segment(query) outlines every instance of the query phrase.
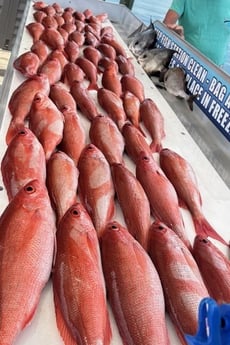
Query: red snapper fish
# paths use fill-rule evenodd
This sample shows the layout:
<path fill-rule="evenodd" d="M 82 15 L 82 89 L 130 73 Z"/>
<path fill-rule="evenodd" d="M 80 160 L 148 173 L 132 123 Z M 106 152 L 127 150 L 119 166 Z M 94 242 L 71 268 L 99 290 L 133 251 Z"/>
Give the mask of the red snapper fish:
<path fill-rule="evenodd" d="M 34 97 L 37 92 L 42 92 L 47 95 L 49 94 L 50 90 L 50 86 L 49 81 L 46 75 L 35 75 L 32 77 L 27 79 L 23 82 L 15 89 L 10 98 L 8 106 L 12 116 L 12 120 L 7 131 L 6 138 L 6 142 L 8 145 L 16 133 L 22 128 L 24 128 L 24 122 L 29 114 L 30 110 Z"/>
<path fill-rule="evenodd" d="M 9 201 L 16 195 L 18 191 L 30 181 L 35 178 L 40 181 L 45 183 L 46 177 L 46 165 L 45 154 L 43 148 L 41 144 L 33 133 L 30 129 L 25 127 L 25 128 L 19 131 L 12 140 L 7 148 L 2 160 L 1 165 L 1 170 L 4 184 L 6 188 Z"/>
<path fill-rule="evenodd" d="M 127 168 L 122 164 L 114 163 L 111 167 L 112 176 L 115 189 L 118 200 L 123 213 L 126 224 L 129 231 L 133 236 L 143 247 L 145 250 L 147 247 L 148 235 L 151 221 L 150 214 L 150 207 L 148 199 L 142 186 L 133 173 Z"/>
<path fill-rule="evenodd" d="M 43 182 L 34 179 L 24 186 L 15 196 L 3 212 L 0 219 L 0 317 L 1 321 L 0 326 L 0 336 L 2 345 L 6 345 L 13 344 L 19 334 L 29 323 L 32 319 L 38 305 L 41 293 L 50 276 L 52 266 L 55 240 L 55 219 L 46 188 Z"/>
<path fill-rule="evenodd" d="M 129 345 L 141 345 L 139 344 L 151 345 L 155 344 L 162 345 L 169 345 L 169 341 L 165 318 L 165 308 L 163 292 L 160 280 L 157 272 L 148 255 L 141 245 L 134 239 L 127 229 L 121 226 L 118 222 L 114 221 L 107 225 L 101 239 L 101 249 L 102 263 L 108 296 L 123 343 Z"/>
<path fill-rule="evenodd" d="M 65 344 L 100 345 L 98 344 L 109 345 L 111 338 L 111 328 L 107 310 L 104 278 L 102 271 L 99 245 L 96 232 L 92 222 L 87 212 L 81 204 L 77 203 L 68 210 L 61 221 L 58 228 L 57 235 L 57 252 L 53 275 L 53 281 L 54 297 L 57 325 Z"/>
<path fill-rule="evenodd" d="M 78 165 L 79 173 L 79 193 L 80 199 L 91 217 L 98 234 L 99 239 L 108 221 L 112 220 L 115 211 L 114 188 L 109 164 L 101 151 L 93 144 L 88 144 L 83 150 L 79 159 Z"/>
<path fill-rule="evenodd" d="M 82 125 L 79 117 L 76 111 L 74 111 L 67 107 L 63 107 L 62 111 L 64 118 L 64 123 L 63 136 L 62 140 L 59 145 L 59 148 L 72 158 L 76 166 L 77 166 L 79 159 L 81 153 L 86 144 L 86 136 L 85 131 Z"/>
<path fill-rule="evenodd" d="M 51 99 L 55 104 L 60 111 L 61 111 L 67 107 L 73 111 L 75 111 L 77 110 L 77 106 L 75 101 L 73 97 L 68 90 L 65 84 L 59 82 L 50 86 L 50 92 L 49 96 Z"/>
<path fill-rule="evenodd" d="M 89 136 L 92 143 L 102 151 L 106 158 L 109 164 L 116 163 L 123 163 L 124 141 L 123 136 L 114 122 L 110 117 L 101 115 L 97 115 L 92 121 L 89 131 Z"/>
<path fill-rule="evenodd" d="M 73 160 L 65 153 L 60 151 L 55 151 L 51 156 L 47 164 L 47 187 L 54 210 L 55 209 L 57 217 L 57 222 L 59 222 L 65 213 L 71 206 L 77 202 L 77 193 L 79 172 Z"/>
<path fill-rule="evenodd" d="M 196 233 L 204 238 L 209 236 L 227 245 L 228 244 L 213 228 L 208 222 L 204 215 L 202 211 L 202 201 L 198 186 L 197 179 L 194 171 L 190 163 L 181 156 L 172 150 L 168 149 L 163 149 L 160 153 L 160 164 L 164 172 L 168 178 L 174 186 L 182 205 L 183 206 L 188 208 L 191 213 L 193 220 L 195 228 Z"/>
<path fill-rule="evenodd" d="M 165 297 L 166 308 L 175 326 L 179 337 L 183 345 L 188 345 L 184 338 L 184 334 L 196 335 L 198 327 L 198 310 L 201 300 L 209 295 L 201 277 L 201 275 L 197 265 L 191 253 L 185 245 L 175 233 L 163 223 L 159 222 L 154 222 L 151 226 L 149 234 L 149 253 L 158 272 L 162 283 Z"/>
<path fill-rule="evenodd" d="M 29 127 L 37 137 L 41 143 L 45 152 L 47 162 L 51 155 L 55 150 L 58 144 L 61 142 L 63 135 L 64 119 L 62 114 L 48 96 L 40 92 L 35 95 L 35 96 L 31 106 L 29 123 Z"/>
<path fill-rule="evenodd" d="M 31 46 L 31 52 L 35 53 L 39 58 L 40 62 L 40 65 L 42 65 L 48 56 L 49 54 L 49 50 L 48 46 L 43 42 L 44 41 L 38 40 Z"/>
<path fill-rule="evenodd" d="M 91 90 L 95 89 L 96 90 L 98 89 L 97 82 L 98 77 L 97 70 L 96 66 L 89 60 L 86 58 L 82 56 L 81 56 L 76 59 L 76 63 L 84 72 L 86 77 L 89 81 L 89 84 L 88 89 Z"/>
<path fill-rule="evenodd" d="M 50 85 L 52 85 L 59 81 L 61 79 L 62 73 L 62 67 L 60 62 L 59 59 L 53 57 L 47 59 L 40 68 L 39 71 L 42 74 L 47 75 Z"/>
<path fill-rule="evenodd" d="M 121 98 L 116 94 L 110 90 L 104 88 L 100 88 L 97 93 L 97 96 L 99 104 L 112 119 L 117 125 L 120 130 L 123 126 L 126 120 L 126 116 Z"/>
<path fill-rule="evenodd" d="M 230 262 L 228 258 L 224 255 L 222 251 L 215 246 L 212 242 L 198 235 L 195 238 L 193 246 L 193 255 L 196 261 L 203 278 L 211 297 L 215 299 L 219 304 L 226 303 L 230 303 Z"/>
<path fill-rule="evenodd" d="M 29 51 L 22 54 L 14 60 L 14 61 L 13 65 L 15 69 L 19 71 L 22 75 L 26 77 L 26 78 L 31 77 L 37 73 L 38 68 L 40 64 L 40 60 L 38 56 L 34 53 Z"/>
<path fill-rule="evenodd" d="M 150 145 L 151 150 L 154 152 L 158 152 L 161 150 L 162 146 L 162 140 L 165 136 L 164 123 L 164 119 L 159 109 L 156 104 L 152 99 L 148 98 L 147 97 L 140 105 L 140 119 L 144 124 L 145 127 L 148 131 L 152 139 L 152 141 Z"/>
<path fill-rule="evenodd" d="M 121 79 L 122 91 L 124 92 L 128 91 L 132 93 L 138 98 L 140 102 L 144 101 L 145 97 L 145 94 L 144 87 L 141 81 L 137 78 L 136 77 L 129 74 L 125 74 L 127 75 L 123 75 Z"/>
<path fill-rule="evenodd" d="M 104 88 L 109 90 L 113 92 L 119 97 L 121 97 L 122 91 L 121 83 L 120 82 L 120 78 L 117 72 L 117 67 L 115 64 L 111 64 L 107 67 L 106 67 L 102 75 L 101 81 Z"/>
<path fill-rule="evenodd" d="M 182 216 L 179 205 L 177 194 L 172 184 L 165 175 L 164 175 L 152 156 L 142 152 L 140 155 L 136 165 L 136 175 L 143 187 L 149 200 L 151 206 L 151 210 L 155 219 L 161 221 L 173 230 L 186 245 L 190 249 L 191 245 L 187 236 Z"/>

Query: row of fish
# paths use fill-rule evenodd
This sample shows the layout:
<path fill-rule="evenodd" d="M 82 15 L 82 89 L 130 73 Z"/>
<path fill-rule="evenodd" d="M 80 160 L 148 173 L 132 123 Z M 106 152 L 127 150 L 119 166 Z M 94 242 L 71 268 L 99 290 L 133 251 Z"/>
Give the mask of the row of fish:
<path fill-rule="evenodd" d="M 3 181 L 10 202 L 0 217 L 0 305 L 0 338 L 3 345 L 13 344 L 19 333 L 31 321 L 39 301 L 41 292 L 51 275 L 53 285 L 56 323 L 65 344 L 110 344 L 112 338 L 111 323 L 107 308 L 107 297 L 111 306 L 123 344 L 170 344 L 165 317 L 165 308 L 172 318 L 183 345 L 185 333 L 194 334 L 197 329 L 198 305 L 202 298 L 211 295 L 219 302 L 230 302 L 230 269 L 228 259 L 206 238 L 209 236 L 227 244 L 208 223 L 203 214 L 201 198 L 192 168 L 186 160 L 168 148 L 162 148 L 162 141 L 165 135 L 163 116 L 153 100 L 145 97 L 145 91 L 141 81 L 136 78 L 132 60 L 113 35 L 113 27 L 104 25 L 106 14 L 94 16 L 90 10 L 79 12 L 69 8 L 63 9 L 56 3 L 51 6 L 41 2 L 35 2 L 34 7 L 35 29 L 28 28 L 33 40 L 33 51 L 40 59 L 32 57 L 32 63 L 27 62 L 32 50 L 16 58 L 14 66 L 26 78 L 12 94 L 9 101 L 9 108 L 12 118 L 6 136 L 8 146 L 1 163 Z M 180 209 L 179 199 L 186 205 L 191 213 L 198 236 L 192 245 L 188 238 Z M 213 274 L 223 282 L 221 290 L 213 281 Z M 73 37 L 78 39 L 77 47 L 69 47 Z M 158 152 L 160 165 L 155 160 L 153 154 Z M 58 36 L 60 32 L 67 37 L 66 42 Z M 127 160 L 131 162 L 135 173 L 127 166 Z M 117 217 L 120 208 L 122 215 L 121 219 Z"/>
<path fill-rule="evenodd" d="M 129 36 L 129 48 L 136 58 L 138 62 L 145 71 L 150 77 L 157 75 L 159 76 L 159 82 L 155 82 L 156 86 L 162 88 L 166 89 L 169 93 L 179 98 L 186 100 L 190 109 L 193 110 L 193 102 L 197 95 L 189 94 L 187 91 L 187 87 L 186 76 L 185 72 L 183 68 L 178 66 L 176 67 L 171 67 L 170 64 L 172 58 L 174 54 L 177 54 L 177 50 L 163 47 L 161 48 L 156 48 L 157 34 L 153 23 L 151 22 L 147 28 L 143 28 L 143 24 Z"/>

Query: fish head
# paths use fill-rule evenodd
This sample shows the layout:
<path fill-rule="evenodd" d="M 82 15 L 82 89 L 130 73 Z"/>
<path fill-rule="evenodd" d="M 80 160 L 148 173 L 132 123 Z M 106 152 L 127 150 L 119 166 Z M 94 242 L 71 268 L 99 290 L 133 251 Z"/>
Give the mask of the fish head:
<path fill-rule="evenodd" d="M 139 56 L 137 60 L 142 67 L 148 74 L 152 74 L 155 72 L 160 72 L 164 69 L 167 68 L 171 60 L 172 56 L 175 52 L 175 50 L 164 48 L 151 48 L 153 49 L 146 50 Z"/>
<path fill-rule="evenodd" d="M 144 50 L 153 48 L 155 46 L 156 40 L 157 35 L 155 29 L 152 27 L 150 27 L 143 31 L 136 34 L 130 42 L 129 44 L 129 48 L 133 54 L 137 57 L 144 52 Z"/>

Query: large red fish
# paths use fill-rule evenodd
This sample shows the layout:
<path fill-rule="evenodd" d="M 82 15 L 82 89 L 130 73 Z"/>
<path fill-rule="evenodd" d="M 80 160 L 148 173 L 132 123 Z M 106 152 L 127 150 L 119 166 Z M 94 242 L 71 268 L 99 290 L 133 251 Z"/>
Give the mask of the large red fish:
<path fill-rule="evenodd" d="M 83 150 L 78 162 L 79 176 L 79 194 L 81 200 L 91 217 L 99 237 L 101 236 L 108 221 L 112 220 L 115 211 L 114 188 L 109 164 L 101 151 L 93 144 L 88 144 Z"/>
<path fill-rule="evenodd" d="M 190 163 L 177 153 L 172 150 L 168 149 L 163 149 L 160 153 L 160 164 L 164 172 L 168 178 L 174 186 L 179 198 L 182 202 L 184 206 L 188 208 L 191 213 L 194 223 L 196 233 L 201 236 L 205 238 L 209 236 L 227 245 L 228 245 L 226 241 L 218 234 L 208 222 L 204 215 L 202 211 L 202 202 L 195 173 Z"/>
<path fill-rule="evenodd" d="M 152 141 L 150 145 L 151 150 L 154 152 L 158 152 L 161 150 L 162 146 L 162 140 L 165 136 L 164 123 L 164 119 L 159 109 L 156 104 L 152 99 L 148 98 L 147 97 L 140 105 L 140 119 L 144 124 L 145 128 L 147 129 L 150 134 Z"/>
<path fill-rule="evenodd" d="M 7 148 L 2 160 L 1 165 L 1 169 L 3 180 L 5 186 L 7 191 L 8 199 L 11 200 L 23 186 L 27 184 L 31 180 L 36 178 L 40 181 L 45 183 L 46 175 L 46 165 L 45 154 L 43 148 L 41 144 L 33 133 L 28 128 L 24 128 L 18 132 L 12 140 Z"/>
<path fill-rule="evenodd" d="M 104 88 L 100 88 L 97 93 L 97 95 L 98 101 L 100 105 L 113 120 L 117 125 L 120 130 L 123 126 L 126 120 L 126 116 L 121 98 L 116 94 L 110 90 Z"/>
<path fill-rule="evenodd" d="M 24 127 L 24 122 L 29 114 L 30 110 L 34 97 L 37 92 L 42 92 L 47 95 L 49 94 L 50 90 L 50 86 L 49 81 L 46 75 L 36 75 L 27 79 L 18 86 L 14 91 L 11 96 L 8 104 L 10 112 L 12 116 L 12 120 L 7 131 L 6 141 L 8 145 L 10 141 L 19 130 Z"/>
<path fill-rule="evenodd" d="M 76 111 L 74 111 L 67 107 L 66 107 L 61 110 L 63 111 L 62 112 L 64 117 L 64 123 L 63 136 L 62 140 L 59 145 L 59 148 L 72 158 L 75 163 L 76 167 L 77 166 L 80 155 L 86 143 L 86 134 L 84 129 L 81 123 L 80 117 L 78 115 Z"/>
<path fill-rule="evenodd" d="M 141 345 L 139 344 L 151 345 L 155 344 L 162 345 L 168 345 L 169 341 L 168 336 L 165 319 L 165 310 L 163 293 L 161 283 L 157 272 L 149 257 L 146 252 L 142 247 L 132 236 L 126 228 L 122 227 L 119 223 L 114 221 L 108 224 L 104 233 L 101 239 L 101 244 L 102 262 L 108 295 L 109 300 L 116 320 L 123 343 L 129 345 Z"/>
<path fill-rule="evenodd" d="M 158 222 L 154 222 L 150 228 L 149 245 L 149 253 L 158 272 L 162 283 L 165 297 L 166 308 L 176 328 L 177 332 L 182 344 L 186 345 L 187 343 L 184 338 L 184 334 L 195 335 L 198 329 L 198 311 L 199 305 L 202 299 L 208 296 L 208 292 L 204 284 L 200 273 L 196 263 L 190 251 L 172 230 L 162 223 Z"/>
<path fill-rule="evenodd" d="M 56 227 L 54 215 L 45 185 L 37 180 L 33 180 L 21 189 L 15 196 L 1 215 L 0 222 L 0 318 L 0 334 L 1 344 L 7 345 L 13 344 L 16 338 L 25 326 L 26 327 L 33 317 L 40 299 L 41 292 L 50 276 L 53 259 Z"/>
<path fill-rule="evenodd" d="M 165 176 L 160 169 L 152 156 L 142 152 L 140 155 L 136 165 L 136 175 L 138 179 L 141 183 L 144 189 L 149 200 L 151 206 L 151 210 L 155 219 L 161 221 L 174 230 L 175 232 L 186 245 L 190 248 L 191 246 L 185 229 L 183 220 L 179 205 L 177 194 L 171 182 Z"/>
<path fill-rule="evenodd" d="M 61 142 L 63 135 L 64 119 L 62 114 L 48 96 L 43 93 L 39 92 L 35 96 L 31 106 L 29 123 L 29 127 L 37 137 L 41 143 L 45 152 L 46 160 L 48 160 L 53 152 L 54 152 L 58 144 Z"/>
<path fill-rule="evenodd" d="M 51 156 L 47 164 L 47 187 L 54 210 L 55 209 L 57 217 L 57 222 L 59 222 L 65 213 L 73 204 L 77 202 L 77 196 L 78 178 L 79 174 L 78 170 L 73 161 L 68 155 L 60 151 L 55 151 Z"/>
<path fill-rule="evenodd" d="M 211 297 L 215 299 L 219 304 L 226 303 L 230 303 L 230 262 L 228 258 L 212 242 L 197 235 L 195 238 L 193 248 L 193 255 L 196 261 L 203 278 Z"/>
<path fill-rule="evenodd" d="M 81 204 L 77 203 L 67 211 L 59 225 L 57 233 L 57 252 L 53 275 L 53 283 L 55 307 L 57 324 L 65 344 L 100 345 L 109 345 L 111 338 L 111 331 L 106 302 L 105 284 L 101 266 L 101 261 L 98 241 L 96 232 L 92 222 L 89 216 Z"/>
<path fill-rule="evenodd" d="M 91 142 L 101 150 L 110 164 L 115 163 L 123 163 L 124 141 L 123 136 L 114 122 L 110 117 L 101 115 L 99 115 L 93 119 L 89 131 L 89 135 Z"/>
<path fill-rule="evenodd" d="M 150 215 L 150 207 L 148 199 L 142 186 L 133 173 L 127 168 L 122 164 L 113 164 L 111 167 L 112 176 L 116 193 L 127 227 L 129 231 L 140 244 L 146 249 L 147 247 L 148 236 L 150 225 L 151 220 Z"/>

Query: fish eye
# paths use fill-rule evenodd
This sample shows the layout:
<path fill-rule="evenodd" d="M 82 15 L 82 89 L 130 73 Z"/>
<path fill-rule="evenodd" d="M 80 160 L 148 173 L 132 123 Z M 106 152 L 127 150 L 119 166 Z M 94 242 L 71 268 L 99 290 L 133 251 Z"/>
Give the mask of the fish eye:
<path fill-rule="evenodd" d="M 139 41 L 136 41 L 134 45 L 140 44 L 139 43 Z"/>

